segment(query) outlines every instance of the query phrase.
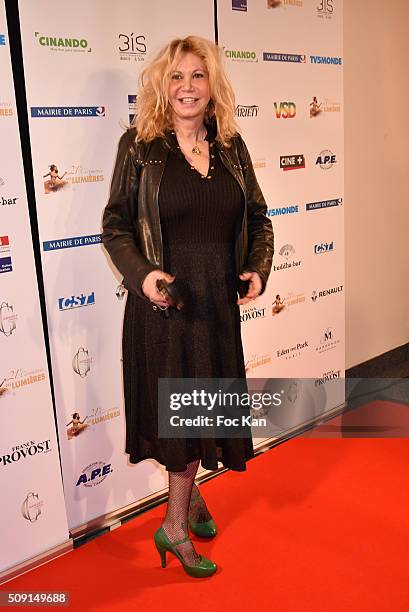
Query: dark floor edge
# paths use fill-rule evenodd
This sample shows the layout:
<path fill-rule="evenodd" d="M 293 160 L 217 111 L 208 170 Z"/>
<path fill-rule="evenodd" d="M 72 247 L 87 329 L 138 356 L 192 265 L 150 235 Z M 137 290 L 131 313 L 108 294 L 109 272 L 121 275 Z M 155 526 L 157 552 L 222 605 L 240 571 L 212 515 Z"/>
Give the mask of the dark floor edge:
<path fill-rule="evenodd" d="M 346 370 L 345 375 L 346 378 L 401 378 L 409 377 L 409 342 L 399 347 L 393 349 L 367 361 Z"/>

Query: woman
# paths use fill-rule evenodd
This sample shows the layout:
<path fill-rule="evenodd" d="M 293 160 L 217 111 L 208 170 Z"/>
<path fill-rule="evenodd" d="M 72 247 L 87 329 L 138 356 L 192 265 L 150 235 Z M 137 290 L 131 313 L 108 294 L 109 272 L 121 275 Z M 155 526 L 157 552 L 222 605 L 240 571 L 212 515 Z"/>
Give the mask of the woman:
<path fill-rule="evenodd" d="M 194 481 L 199 463 L 206 469 L 217 470 L 219 461 L 232 470 L 245 471 L 247 460 L 254 455 L 251 437 L 243 439 L 170 439 L 158 437 L 158 377 L 185 378 L 246 378 L 240 331 L 239 305 L 254 299 L 263 292 L 271 267 L 273 252 L 273 231 L 247 149 L 234 122 L 234 94 L 224 72 L 219 49 L 211 42 L 195 36 L 170 42 L 142 73 L 134 125 L 121 137 L 108 203 L 104 212 L 102 240 L 113 262 L 124 277 L 123 282 L 128 291 L 123 330 L 123 367 L 126 425 L 126 449 L 132 464 L 153 457 L 169 471 L 169 496 L 165 519 L 155 534 L 155 543 L 165 568 L 167 550 L 176 555 L 189 575 L 199 577 L 214 574 L 217 565 L 197 553 L 189 537 L 188 528 L 201 537 L 215 537 L 217 528 Z M 158 278 L 174 284 L 185 297 L 186 307 L 181 310 L 170 308 L 168 299 L 156 289 Z M 246 294 L 237 299 L 239 282 L 247 284 Z"/>

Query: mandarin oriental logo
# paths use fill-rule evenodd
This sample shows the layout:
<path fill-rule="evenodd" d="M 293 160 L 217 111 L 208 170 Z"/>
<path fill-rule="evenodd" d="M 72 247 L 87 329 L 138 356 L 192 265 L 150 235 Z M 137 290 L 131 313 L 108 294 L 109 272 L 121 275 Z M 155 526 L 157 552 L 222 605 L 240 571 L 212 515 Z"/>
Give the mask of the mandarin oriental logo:
<path fill-rule="evenodd" d="M 280 168 L 285 171 L 296 169 L 300 169 L 305 168 L 305 158 L 303 154 L 296 154 L 294 155 L 280 156 Z"/>

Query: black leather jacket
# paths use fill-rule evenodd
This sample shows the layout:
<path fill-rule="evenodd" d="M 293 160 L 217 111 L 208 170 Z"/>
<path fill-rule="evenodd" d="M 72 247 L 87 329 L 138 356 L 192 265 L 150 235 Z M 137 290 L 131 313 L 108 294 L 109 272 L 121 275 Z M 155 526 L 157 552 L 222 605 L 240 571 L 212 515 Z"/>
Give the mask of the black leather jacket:
<path fill-rule="evenodd" d="M 123 276 L 123 284 L 131 292 L 148 301 L 141 288 L 143 280 L 150 271 L 163 268 L 163 253 L 158 201 L 158 196 L 161 179 L 171 145 L 170 134 L 162 138 L 157 138 L 149 143 L 135 143 L 136 129 L 131 127 L 120 138 L 117 156 L 112 179 L 109 199 L 103 214 L 103 224 L 102 241 L 114 264 Z M 245 196 L 245 209 L 235 248 L 236 269 L 238 274 L 245 270 L 258 272 L 263 284 L 261 293 L 263 292 L 270 272 L 274 250 L 274 236 L 271 221 L 266 215 L 267 207 L 256 178 L 246 145 L 239 135 L 232 139 L 232 147 L 226 148 L 216 141 L 215 146 L 219 147 L 221 160 L 239 184 Z"/>

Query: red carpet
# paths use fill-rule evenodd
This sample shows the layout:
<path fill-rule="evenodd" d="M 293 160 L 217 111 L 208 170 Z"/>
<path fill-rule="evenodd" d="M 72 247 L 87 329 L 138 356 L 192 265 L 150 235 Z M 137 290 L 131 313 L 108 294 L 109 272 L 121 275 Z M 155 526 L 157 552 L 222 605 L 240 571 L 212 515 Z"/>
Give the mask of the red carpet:
<path fill-rule="evenodd" d="M 70 593 L 70 610 L 128 610 L 157 611 L 176 610 L 180 612 L 227 611 L 244 608 L 261 612 L 275 610 L 279 612 L 295 611 L 328 612 L 357 610 L 399 612 L 409 610 L 409 575 L 408 566 L 409 532 L 409 493 L 408 480 L 409 444 L 407 439 L 332 439 L 303 437 L 288 441 L 249 462 L 246 473 L 228 472 L 202 485 L 201 489 L 221 531 L 213 542 L 197 542 L 197 549 L 218 563 L 220 569 L 212 578 L 198 580 L 187 576 L 176 558 L 168 553 L 168 568 L 162 569 L 152 538 L 164 512 L 164 505 L 148 512 L 109 533 L 99 537 L 58 559 L 3 585 L 2 591 L 63 590 Z"/>

